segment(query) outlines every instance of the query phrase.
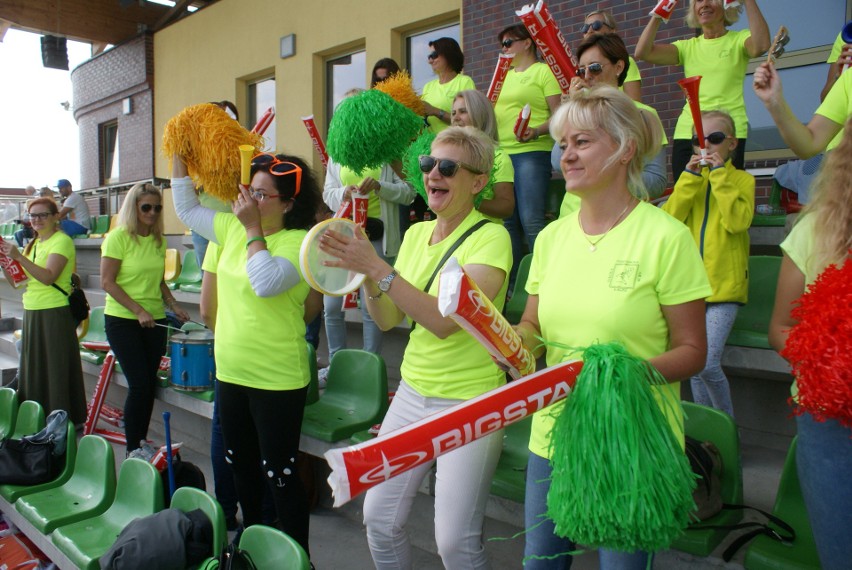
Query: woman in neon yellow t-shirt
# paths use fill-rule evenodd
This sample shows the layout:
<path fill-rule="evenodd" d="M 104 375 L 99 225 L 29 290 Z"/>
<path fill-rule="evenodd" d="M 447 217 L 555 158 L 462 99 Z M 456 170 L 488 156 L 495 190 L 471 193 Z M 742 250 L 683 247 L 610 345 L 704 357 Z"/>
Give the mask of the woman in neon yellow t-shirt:
<path fill-rule="evenodd" d="M 659 150 L 659 134 L 649 129 L 632 100 L 616 89 L 606 86 L 580 91 L 559 108 L 552 122 L 552 132 L 563 147 L 561 163 L 567 191 L 579 195 L 580 209 L 550 224 L 541 234 L 535 250 L 526 287 L 530 297 L 517 330 L 528 348 L 541 354 L 540 336 L 547 344 L 547 365 L 578 357 L 583 348 L 594 343 L 621 342 L 632 354 L 648 360 L 670 384 L 656 388 L 662 411 L 679 409 L 680 381 L 702 369 L 706 351 L 704 324 L 704 299 L 711 292 L 699 254 L 686 227 L 657 208 L 639 199 L 636 191 L 642 187 L 641 167 L 644 159 Z M 565 568 L 565 556 L 576 548 L 570 541 L 555 535 L 553 522 L 545 517 L 550 480 L 550 438 L 556 416 L 565 408 L 561 402 L 534 415 L 530 444 L 525 509 L 527 569 Z M 629 553 L 600 549 L 601 569 L 646 568 L 649 552 Z M 682 438 L 682 416 L 668 413 L 673 431 Z"/>
<path fill-rule="evenodd" d="M 772 42 L 767 24 L 755 0 L 743 0 L 749 24 L 748 30 L 732 31 L 727 28 L 738 20 L 742 5 L 724 10 L 723 0 L 690 0 L 685 23 L 692 28 L 700 28 L 701 32 L 699 36 L 667 44 L 654 42 L 662 19 L 653 14 L 637 43 L 634 56 L 639 60 L 661 65 L 682 65 L 686 77 L 702 75 L 698 100 L 702 109 L 725 109 L 734 119 L 739 144 L 732 160 L 736 168 L 743 169 L 748 125 L 742 85 L 749 60 L 766 52 Z M 692 155 L 691 141 L 693 121 L 689 106 L 685 104 L 675 128 L 672 161 L 673 180 L 677 180 Z"/>
<path fill-rule="evenodd" d="M 431 51 L 428 57 L 429 63 L 437 78 L 427 83 L 422 90 L 422 99 L 424 103 L 426 118 L 430 129 L 433 133 L 437 133 L 449 126 L 451 119 L 451 104 L 453 99 L 458 92 L 469 89 L 475 89 L 475 84 L 470 77 L 462 73 L 464 65 L 464 56 L 458 44 L 454 39 L 447 37 L 441 37 L 429 43 Z"/>
<path fill-rule="evenodd" d="M 505 378 L 480 343 L 437 310 L 438 279 L 429 283 L 445 253 L 457 242 L 460 246 L 452 253 L 499 310 L 503 307 L 510 264 L 509 238 L 503 226 L 489 221 L 474 208 L 474 197 L 487 183 L 494 156 L 493 142 L 482 132 L 471 127 L 451 127 L 438 134 L 431 146 L 432 155 L 419 157 L 429 206 L 438 219 L 413 225 L 406 233 L 394 268 L 380 258 L 366 238 L 350 239 L 327 231 L 320 248 L 340 260 L 328 263 L 365 274 L 366 303 L 375 323 L 387 331 L 405 318 L 415 321 L 400 369 L 402 380 L 381 427 L 380 436 L 504 384 Z M 373 559 L 377 568 L 411 568 L 411 549 L 405 526 L 418 487 L 437 462 L 437 485 L 435 491 L 435 531 L 438 548 L 445 568 L 485 568 L 489 564 L 482 542 L 482 524 L 491 481 L 502 444 L 502 431 L 488 436 L 391 479 L 367 491 L 364 506 L 364 518 Z"/>
<path fill-rule="evenodd" d="M 127 194 L 118 215 L 118 225 L 103 238 L 100 273 L 102 286 L 107 295 L 104 313 L 107 338 L 128 382 L 128 390 L 124 408 L 126 448 L 128 454 L 144 445 L 153 408 L 158 368 L 165 349 L 167 329 L 161 326 L 167 323 L 164 305 L 168 306 L 181 320 L 189 320 L 189 315 L 178 306 L 164 279 L 166 241 L 163 235 L 162 206 L 162 195 L 159 189 L 150 184 L 136 184 Z"/>
<path fill-rule="evenodd" d="M 251 187 L 241 186 L 230 213 L 216 212 L 199 205 L 186 166 L 180 156 L 173 156 L 172 187 L 176 213 L 183 222 L 220 247 L 217 267 L 216 358 L 221 424 L 228 460 L 233 470 L 245 527 L 262 522 L 263 489 L 270 488 L 281 527 L 309 552 L 309 507 L 307 495 L 295 468 L 309 377 L 304 323 L 312 321 L 322 307 L 321 294 L 311 291 L 298 269 L 300 246 L 322 202 L 317 181 L 304 160 L 293 156 L 260 154 L 251 163 Z"/>
<path fill-rule="evenodd" d="M 75 248 L 72 239 L 59 229 L 59 209 L 53 198 L 38 198 L 28 203 L 28 211 L 36 237 L 29 242 L 22 254 L 12 242 L 2 241 L 2 254 L 20 262 L 29 279 L 23 297 L 24 312 L 22 346 L 19 375 L 18 397 L 21 402 L 27 399 L 38 401 L 47 411 L 65 409 L 74 424 L 81 424 L 86 418 L 86 405 L 81 364 L 75 329 L 77 325 L 70 312 L 67 294 L 71 292 L 71 279 L 76 260 Z"/>
<path fill-rule="evenodd" d="M 589 13 L 586 17 L 581 30 L 584 42 L 590 36 L 597 33 L 617 33 L 617 25 L 613 16 L 609 10 L 596 10 Z M 632 57 L 628 56 L 628 62 L 627 71 L 620 88 L 634 100 L 641 103 L 642 99 L 641 94 L 641 74 L 635 61 Z"/>

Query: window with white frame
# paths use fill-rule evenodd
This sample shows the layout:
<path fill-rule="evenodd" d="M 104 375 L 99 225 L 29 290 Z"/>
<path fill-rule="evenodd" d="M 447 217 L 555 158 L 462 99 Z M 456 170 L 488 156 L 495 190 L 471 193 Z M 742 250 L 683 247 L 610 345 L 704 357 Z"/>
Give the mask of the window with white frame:
<path fill-rule="evenodd" d="M 334 109 L 351 89 L 367 89 L 366 76 L 367 72 L 366 63 L 366 54 L 365 50 L 360 50 L 326 60 L 326 128 L 330 122 Z"/>
<path fill-rule="evenodd" d="M 406 38 L 406 67 L 410 72 L 415 90 L 419 93 L 425 84 L 435 78 L 427 59 L 430 52 L 429 43 L 434 40 L 443 37 L 448 37 L 453 39 L 461 45 L 460 34 L 460 27 L 458 23 L 451 24 L 410 35 Z"/>
<path fill-rule="evenodd" d="M 248 84 L 248 121 L 247 125 L 250 130 L 257 122 L 270 108 L 275 106 L 275 78 L 267 78 Z M 266 130 L 263 135 L 265 141 L 264 150 L 272 152 L 276 152 L 276 121 L 274 118 Z"/>

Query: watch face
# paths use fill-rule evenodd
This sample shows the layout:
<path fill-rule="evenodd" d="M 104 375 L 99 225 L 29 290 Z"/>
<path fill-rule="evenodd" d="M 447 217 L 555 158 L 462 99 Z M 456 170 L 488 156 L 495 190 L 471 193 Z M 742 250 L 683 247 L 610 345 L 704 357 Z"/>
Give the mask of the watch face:
<path fill-rule="evenodd" d="M 391 283 L 396 275 L 395 271 L 377 283 L 378 287 L 381 292 L 386 292 L 390 289 Z"/>

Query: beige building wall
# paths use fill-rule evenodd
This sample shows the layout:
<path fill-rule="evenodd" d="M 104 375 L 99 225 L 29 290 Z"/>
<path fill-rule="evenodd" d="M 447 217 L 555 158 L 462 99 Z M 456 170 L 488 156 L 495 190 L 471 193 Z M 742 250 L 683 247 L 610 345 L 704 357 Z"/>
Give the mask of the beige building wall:
<path fill-rule="evenodd" d="M 321 165 L 300 118 L 313 113 L 322 133 L 325 129 L 325 61 L 353 51 L 366 49 L 367 83 L 373 63 L 383 57 L 392 57 L 404 66 L 406 35 L 448 23 L 461 22 L 461 0 L 315 0 L 311 2 L 287 0 L 222 0 L 155 34 L 154 83 L 154 133 L 157 149 L 156 176 L 169 178 L 168 162 L 159 148 L 165 123 L 187 105 L 229 99 L 237 103 L 243 124 L 246 125 L 248 85 L 259 78 L 274 76 L 276 83 L 276 137 L 278 149 L 304 157 L 319 171 Z M 280 37 L 295 33 L 296 56 L 284 59 L 279 56 Z"/>

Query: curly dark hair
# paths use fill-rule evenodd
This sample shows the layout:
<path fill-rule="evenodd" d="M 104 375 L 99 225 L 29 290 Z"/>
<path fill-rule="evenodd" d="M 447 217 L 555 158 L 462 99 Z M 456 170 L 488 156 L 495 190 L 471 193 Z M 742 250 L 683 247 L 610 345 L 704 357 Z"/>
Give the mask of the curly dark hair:
<path fill-rule="evenodd" d="M 309 165 L 300 157 L 282 154 L 274 155 L 278 160 L 295 164 L 300 167 L 302 171 L 300 187 L 298 196 L 293 197 L 296 191 L 296 183 L 297 177 L 292 175 L 280 176 L 272 176 L 281 201 L 293 200 L 293 207 L 289 212 L 285 213 L 283 222 L 286 229 L 310 229 L 316 222 L 316 215 L 323 203 L 319 184 Z M 268 172 L 269 164 L 252 164 L 251 171 L 252 178 L 258 172 Z"/>

